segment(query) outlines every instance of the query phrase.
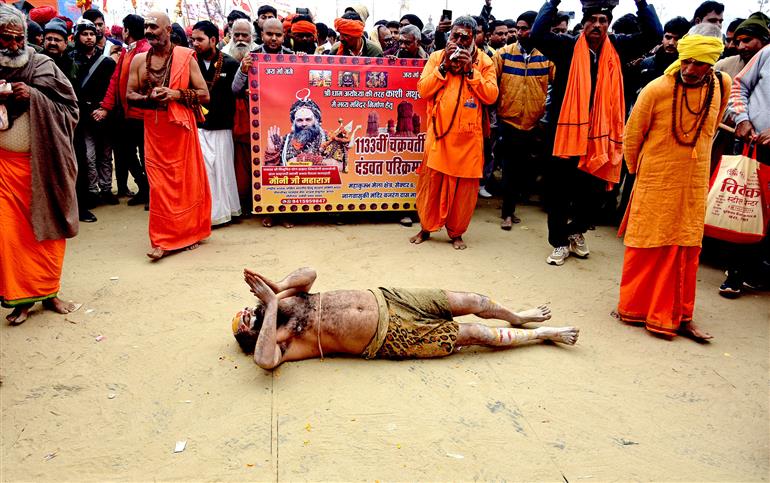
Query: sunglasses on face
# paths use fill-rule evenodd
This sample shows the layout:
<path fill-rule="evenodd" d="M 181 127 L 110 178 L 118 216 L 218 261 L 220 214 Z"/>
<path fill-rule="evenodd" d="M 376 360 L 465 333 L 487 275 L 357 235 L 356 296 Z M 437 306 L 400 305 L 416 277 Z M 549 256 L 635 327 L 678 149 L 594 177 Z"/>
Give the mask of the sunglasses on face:
<path fill-rule="evenodd" d="M 452 34 L 452 39 L 456 41 L 462 41 L 466 42 L 472 39 L 473 36 L 466 34 L 458 33 L 454 33 L 456 34 Z"/>
<path fill-rule="evenodd" d="M 24 42 L 25 38 L 23 35 L 14 35 L 5 33 L 1 33 L 3 34 L 0 34 L 0 39 L 5 42 L 9 42 L 14 41 L 18 43 L 20 43 Z"/>

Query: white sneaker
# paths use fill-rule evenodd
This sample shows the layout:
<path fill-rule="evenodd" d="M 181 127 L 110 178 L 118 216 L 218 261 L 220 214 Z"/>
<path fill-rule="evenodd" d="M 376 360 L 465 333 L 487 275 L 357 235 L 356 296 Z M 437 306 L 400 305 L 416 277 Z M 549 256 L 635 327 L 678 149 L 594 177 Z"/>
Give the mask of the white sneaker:
<path fill-rule="evenodd" d="M 547 257 L 547 263 L 553 265 L 559 266 L 563 265 L 565 261 L 569 256 L 570 252 L 569 247 L 565 246 L 561 246 L 553 249 L 552 254 Z"/>
<path fill-rule="evenodd" d="M 486 190 L 485 187 L 486 186 L 480 186 L 478 194 L 483 198 L 491 198 L 493 195 Z"/>
<path fill-rule="evenodd" d="M 569 248 L 569 252 L 581 258 L 585 258 L 589 256 L 590 253 L 585 240 L 584 236 L 581 234 L 575 234 L 568 237 L 570 243 Z"/>

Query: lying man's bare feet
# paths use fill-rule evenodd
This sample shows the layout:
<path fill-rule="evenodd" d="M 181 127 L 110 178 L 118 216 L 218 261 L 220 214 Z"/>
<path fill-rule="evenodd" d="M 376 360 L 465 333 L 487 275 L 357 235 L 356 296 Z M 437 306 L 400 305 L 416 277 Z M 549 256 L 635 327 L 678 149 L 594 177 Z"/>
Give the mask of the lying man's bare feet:
<path fill-rule="evenodd" d="M 10 323 L 12 325 L 19 325 L 26 321 L 29 315 L 29 311 L 34 304 L 32 303 L 15 306 L 12 312 L 6 318 Z"/>
<path fill-rule="evenodd" d="M 514 314 L 519 320 L 517 325 L 533 322 L 542 322 L 551 319 L 551 310 L 549 306 L 544 304 L 538 307 L 518 312 Z M 511 323 L 512 327 L 515 324 Z"/>
<path fill-rule="evenodd" d="M 579 329 L 576 327 L 539 327 L 534 329 L 538 335 L 538 338 L 563 343 L 569 345 L 574 345 L 577 341 L 579 333 Z"/>
<path fill-rule="evenodd" d="M 429 239 L 430 237 L 430 232 L 421 229 L 419 233 L 409 239 L 410 242 L 414 244 L 419 244 Z"/>
<path fill-rule="evenodd" d="M 42 302 L 44 307 L 49 310 L 53 311 L 60 314 L 67 314 L 76 311 L 83 305 L 72 301 L 66 302 L 57 297 L 52 297 L 54 298 L 47 299 Z"/>
<path fill-rule="evenodd" d="M 159 247 L 153 247 L 148 253 L 147 251 L 147 256 L 153 260 L 158 260 L 164 257 L 167 253 L 166 251 Z"/>
<path fill-rule="evenodd" d="M 690 322 L 683 322 L 680 326 L 679 330 L 679 334 L 692 339 L 698 342 L 706 342 L 713 338 L 713 336 L 696 326 L 691 320 Z"/>
<path fill-rule="evenodd" d="M 468 247 L 467 246 L 463 240 L 462 237 L 455 237 L 457 238 L 452 238 L 451 241 L 453 248 L 457 250 L 464 250 Z"/>

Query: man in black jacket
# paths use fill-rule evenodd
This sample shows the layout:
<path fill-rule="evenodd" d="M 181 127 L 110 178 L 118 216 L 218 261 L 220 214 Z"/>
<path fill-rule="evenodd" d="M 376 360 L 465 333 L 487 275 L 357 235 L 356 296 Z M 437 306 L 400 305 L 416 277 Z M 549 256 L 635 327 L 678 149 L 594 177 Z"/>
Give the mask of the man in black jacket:
<path fill-rule="evenodd" d="M 198 121 L 198 132 L 209 181 L 212 199 L 212 225 L 222 224 L 231 221 L 232 217 L 241 215 L 241 208 L 235 175 L 233 129 L 235 114 L 235 96 L 231 88 L 235 75 L 239 68 L 239 62 L 216 48 L 219 35 L 218 29 L 211 21 L 202 21 L 195 24 L 192 31 L 192 45 L 198 55 L 198 63 L 209 90 L 210 102 L 204 107 L 207 111 L 203 122 Z"/>
<path fill-rule="evenodd" d="M 654 54 L 644 58 L 640 65 L 640 72 L 638 90 L 644 88 L 648 83 L 664 74 L 665 69 L 678 59 L 677 43 L 688 31 L 690 27 L 690 23 L 685 17 L 675 17 L 667 22 L 664 27 L 664 32 L 661 44 L 656 49 Z"/>
<path fill-rule="evenodd" d="M 90 21 L 82 18 L 76 25 L 74 30 L 75 48 L 70 54 L 74 64 L 71 80 L 78 98 L 80 118 L 76 131 L 76 144 L 79 162 L 79 193 L 80 221 L 93 222 L 96 218 L 89 210 L 99 201 L 111 204 L 119 204 L 118 199 L 112 192 L 112 150 L 107 140 L 108 135 L 103 124 L 94 120 L 92 114 L 99 106 L 104 97 L 116 64 L 114 60 L 96 47 L 97 39 L 97 27 Z"/>
<path fill-rule="evenodd" d="M 549 243 L 555 248 L 547 260 L 548 264 L 562 265 L 570 253 L 584 259 L 589 253 L 583 234 L 593 222 L 592 217 L 596 216 L 599 195 L 606 185 L 604 180 L 578 169 L 578 157 L 554 157 L 546 173 L 546 204 L 548 215 Z M 642 56 L 659 42 L 663 30 L 654 9 L 643 0 L 636 0 L 640 29 L 639 33 L 628 35 L 606 34 L 612 15 L 612 8 L 609 3 L 598 0 L 584 8 L 584 36 L 589 48 L 588 59 L 590 70 L 591 84 L 589 108 L 592 112 L 603 49 L 608 41 L 617 53 L 621 65 Z M 533 46 L 556 65 L 556 73 L 550 98 L 548 117 L 550 121 L 550 140 L 556 138 L 557 124 L 562 110 L 576 45 L 580 38 L 565 34 L 555 34 L 550 30 L 558 13 L 559 0 L 550 0 L 545 3 L 538 14 L 530 33 L 530 39 Z M 589 141 L 595 126 L 589 125 Z M 563 106 L 567 109 L 576 109 L 578 106 Z M 618 139 L 609 141 L 614 143 L 622 141 Z M 622 85 L 622 75 L 618 82 Z"/>

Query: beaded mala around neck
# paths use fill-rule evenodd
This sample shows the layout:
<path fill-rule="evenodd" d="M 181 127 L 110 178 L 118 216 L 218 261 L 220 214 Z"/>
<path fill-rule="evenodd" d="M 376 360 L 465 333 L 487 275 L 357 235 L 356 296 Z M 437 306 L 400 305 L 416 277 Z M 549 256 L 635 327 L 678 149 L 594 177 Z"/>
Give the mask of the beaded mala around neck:
<path fill-rule="evenodd" d="M 686 87 L 682 90 L 681 101 L 679 94 L 680 84 L 683 84 L 680 73 L 674 73 L 675 83 L 673 95 L 672 112 L 672 130 L 676 142 L 680 145 L 688 147 L 694 147 L 699 139 L 703 127 L 704 127 L 713 98 L 715 88 L 714 81 L 714 76 L 709 71 L 708 78 L 708 86 L 706 98 L 702 106 L 692 109 L 689 104 Z M 695 115 L 695 120 L 689 129 L 685 129 L 683 124 L 684 113 L 685 109 L 691 114 Z M 684 141 L 681 136 L 688 138 L 693 131 L 696 131 L 691 141 Z M 679 118 L 677 123 L 677 110 L 679 111 L 678 118 Z M 700 84 L 697 88 L 701 88 Z"/>
<path fill-rule="evenodd" d="M 223 54 L 221 51 L 217 51 L 216 58 L 214 62 L 215 71 L 213 77 L 211 81 L 206 81 L 207 86 L 210 93 L 214 87 L 219 79 L 220 79 L 223 61 Z"/>
<path fill-rule="evenodd" d="M 170 70 L 173 54 L 173 49 L 160 69 L 156 70 L 151 68 L 151 62 L 153 54 L 153 49 L 150 49 L 146 55 L 146 68 L 144 81 L 146 92 L 150 92 L 153 88 L 162 86 L 167 87 L 170 79 Z"/>

